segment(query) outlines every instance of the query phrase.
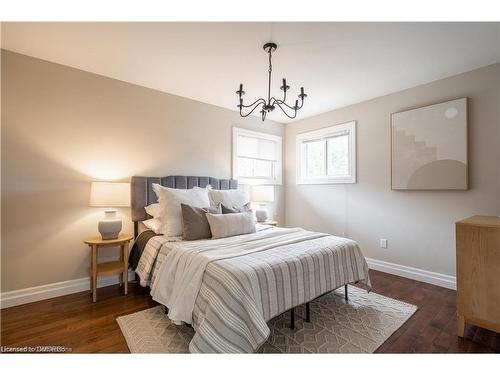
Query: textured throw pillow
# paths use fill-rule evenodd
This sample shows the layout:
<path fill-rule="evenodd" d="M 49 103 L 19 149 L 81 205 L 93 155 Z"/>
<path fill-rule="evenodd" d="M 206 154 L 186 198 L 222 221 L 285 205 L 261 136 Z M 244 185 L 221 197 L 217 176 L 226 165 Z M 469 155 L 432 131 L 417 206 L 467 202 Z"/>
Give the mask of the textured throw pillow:
<path fill-rule="evenodd" d="M 215 206 L 220 203 L 227 207 L 240 206 L 244 205 L 250 201 L 249 195 L 247 189 L 241 188 L 236 190 L 235 189 L 229 190 L 208 190 L 209 197 L 211 206 Z"/>
<path fill-rule="evenodd" d="M 208 190 L 200 188 L 186 189 L 176 189 L 164 187 L 158 184 L 152 184 L 153 189 L 157 196 L 160 204 L 161 234 L 173 237 L 174 236 L 182 236 L 182 220 L 181 203 L 183 203 L 195 207 L 209 207 Z"/>
<path fill-rule="evenodd" d="M 161 208 L 159 203 L 154 203 L 145 207 L 145 212 L 154 218 L 159 218 L 161 213 Z"/>
<path fill-rule="evenodd" d="M 221 204 L 222 210 L 222 214 L 226 214 L 244 212 L 252 212 L 251 203 L 249 202 L 242 206 L 234 206 L 228 207 L 223 204 Z"/>
<path fill-rule="evenodd" d="M 153 219 L 149 219 L 142 222 L 145 227 L 149 229 L 158 234 L 160 234 L 161 226 L 161 222 L 160 220 L 156 218 L 151 218 Z"/>
<path fill-rule="evenodd" d="M 183 240 L 195 240 L 211 238 L 212 236 L 209 223 L 206 216 L 207 213 L 216 214 L 221 214 L 221 205 L 205 208 L 194 207 L 182 203 L 181 206 L 183 226 Z"/>
<path fill-rule="evenodd" d="M 221 214 L 213 214 L 207 213 L 206 216 L 209 223 L 211 232 L 214 239 L 227 237 L 244 234 L 252 233 L 256 232 L 255 221 L 251 212 L 244 212 L 243 213 Z"/>

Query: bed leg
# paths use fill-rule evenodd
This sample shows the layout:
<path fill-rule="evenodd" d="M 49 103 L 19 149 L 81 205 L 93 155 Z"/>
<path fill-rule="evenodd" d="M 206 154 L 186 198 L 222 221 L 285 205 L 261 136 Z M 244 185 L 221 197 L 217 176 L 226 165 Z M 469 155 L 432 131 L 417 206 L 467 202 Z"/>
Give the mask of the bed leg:
<path fill-rule="evenodd" d="M 345 300 L 348 301 L 348 286 L 349 285 L 345 284 Z"/>
<path fill-rule="evenodd" d="M 308 301 L 306 304 L 306 317 L 305 321 L 307 322 L 311 322 L 310 311 L 310 304 Z"/>
<path fill-rule="evenodd" d="M 295 328 L 295 310 L 296 309 L 292 308 L 290 310 L 291 318 L 290 323 L 290 327 L 293 331 Z"/>

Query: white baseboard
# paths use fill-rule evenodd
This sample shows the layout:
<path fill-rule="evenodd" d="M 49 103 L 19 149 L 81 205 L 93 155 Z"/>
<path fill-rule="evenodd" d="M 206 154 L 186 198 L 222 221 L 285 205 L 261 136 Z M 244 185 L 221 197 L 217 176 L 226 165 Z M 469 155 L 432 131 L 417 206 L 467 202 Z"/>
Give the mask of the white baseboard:
<path fill-rule="evenodd" d="M 366 258 L 369 268 L 379 271 L 404 277 L 415 280 L 424 282 L 451 289 L 456 290 L 456 277 L 448 275 L 433 272 L 411 267 L 388 262 L 378 260 L 370 258 Z"/>
<path fill-rule="evenodd" d="M 1 293 L 0 300 L 0 308 L 5 308 L 24 304 L 65 295 L 90 290 L 90 277 L 85 277 L 83 278 L 71 280 L 22 289 Z M 118 274 L 113 276 L 98 278 L 98 287 L 103 287 L 118 284 L 119 280 Z M 134 272 L 130 271 L 129 276 L 130 281 L 134 280 Z"/>
<path fill-rule="evenodd" d="M 5 308 L 38 301 L 74 293 L 90 290 L 90 278 L 86 277 L 84 278 L 71 280 L 18 290 L 1 293 L 0 302 L 0 308 Z M 370 258 L 366 258 L 368 265 L 372 269 L 436 285 L 450 289 L 456 289 L 456 278 L 453 276 L 432 272 L 420 269 L 374 259 Z M 103 287 L 116 284 L 118 283 L 118 275 L 98 279 L 98 287 Z M 134 280 L 134 273 L 129 271 L 129 280 Z"/>

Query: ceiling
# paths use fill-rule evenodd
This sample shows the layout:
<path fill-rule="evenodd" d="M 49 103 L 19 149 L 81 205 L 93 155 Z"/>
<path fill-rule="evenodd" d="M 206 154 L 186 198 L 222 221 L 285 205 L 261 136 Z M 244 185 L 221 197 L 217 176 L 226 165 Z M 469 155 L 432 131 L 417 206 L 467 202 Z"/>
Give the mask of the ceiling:
<path fill-rule="evenodd" d="M 273 86 L 271 95 L 280 96 L 281 78 L 286 77 L 291 89 L 289 96 L 293 101 L 303 85 L 309 97 L 296 119 L 303 118 L 495 63 L 500 61 L 500 28 L 498 23 L 2 23 L 2 48 L 169 93 L 235 110 L 238 103 L 236 92 L 239 83 L 243 83 L 247 103 L 267 94 L 267 57 L 261 46 L 270 39 L 279 45 L 273 57 Z M 276 110 L 268 118 L 285 123 L 291 121 Z"/>

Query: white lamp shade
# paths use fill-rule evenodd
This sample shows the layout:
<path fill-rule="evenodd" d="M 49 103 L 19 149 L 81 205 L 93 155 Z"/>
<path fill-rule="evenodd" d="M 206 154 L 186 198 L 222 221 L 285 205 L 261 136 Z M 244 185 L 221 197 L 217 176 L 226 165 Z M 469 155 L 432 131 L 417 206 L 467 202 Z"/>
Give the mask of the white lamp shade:
<path fill-rule="evenodd" d="M 90 202 L 90 206 L 97 207 L 130 207 L 130 183 L 112 182 L 92 182 L 91 187 Z"/>
<path fill-rule="evenodd" d="M 272 185 L 255 185 L 251 187 L 251 200 L 254 202 L 274 202 L 275 197 L 274 196 L 274 186 Z"/>

